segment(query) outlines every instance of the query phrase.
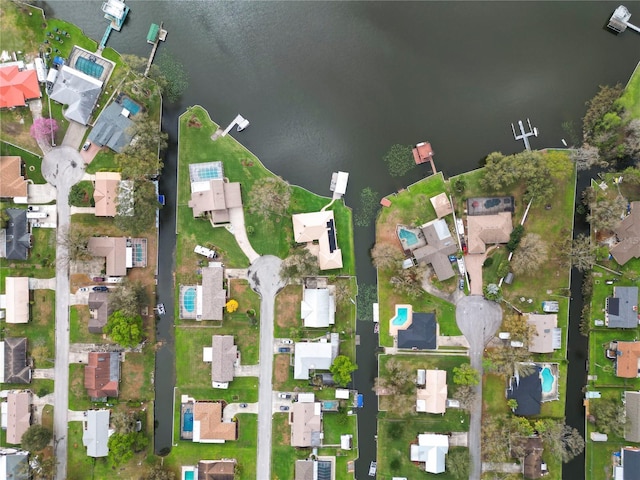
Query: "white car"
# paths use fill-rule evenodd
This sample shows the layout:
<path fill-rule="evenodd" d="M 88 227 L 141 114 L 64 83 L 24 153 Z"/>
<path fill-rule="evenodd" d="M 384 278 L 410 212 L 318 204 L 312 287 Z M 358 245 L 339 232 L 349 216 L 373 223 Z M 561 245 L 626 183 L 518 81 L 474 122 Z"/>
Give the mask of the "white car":
<path fill-rule="evenodd" d="M 294 343 L 293 340 L 289 339 L 284 339 L 280 342 L 282 342 L 282 344 L 286 344 L 289 345 Z"/>
<path fill-rule="evenodd" d="M 373 460 L 370 464 L 369 473 L 368 475 L 370 476 L 374 476 L 376 475 L 377 467 L 377 463 L 374 461 Z"/>
<path fill-rule="evenodd" d="M 79 288 L 78 292 L 88 292 L 90 289 L 90 287 L 83 287 Z"/>
<path fill-rule="evenodd" d="M 91 145 L 91 143 L 92 142 L 88 141 L 83 144 L 82 149 L 83 151 L 87 151 Z"/>

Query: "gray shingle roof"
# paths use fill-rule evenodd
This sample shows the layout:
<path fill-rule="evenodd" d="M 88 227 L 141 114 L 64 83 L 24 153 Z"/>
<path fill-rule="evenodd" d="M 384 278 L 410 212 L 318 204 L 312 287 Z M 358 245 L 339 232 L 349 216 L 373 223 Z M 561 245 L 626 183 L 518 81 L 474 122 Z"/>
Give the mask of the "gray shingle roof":
<path fill-rule="evenodd" d="M 58 75 L 50 93 L 50 98 L 55 101 L 69 107 L 64 112 L 64 116 L 83 125 L 87 125 L 100 95 L 103 83 L 98 80 L 68 66 L 62 66 L 59 70 Z"/>
<path fill-rule="evenodd" d="M 122 115 L 124 108 L 119 103 L 112 103 L 102 111 L 88 137 L 89 140 L 100 146 L 106 146 L 120 154 L 124 148 L 129 145 L 132 139 L 131 128 L 134 124 L 132 120 L 126 116 Z"/>
<path fill-rule="evenodd" d="M 18 209 L 8 208 L 6 211 L 9 217 L 6 227 L 6 258 L 14 260 L 27 260 L 29 249 L 31 246 L 31 236 L 29 232 L 27 218 L 25 209 Z"/>
<path fill-rule="evenodd" d="M 31 380 L 31 369 L 27 361 L 27 338 L 23 337 L 19 338 L 14 338 L 6 337 L 3 342 L 4 358 L 4 383 L 11 383 L 28 384 Z"/>

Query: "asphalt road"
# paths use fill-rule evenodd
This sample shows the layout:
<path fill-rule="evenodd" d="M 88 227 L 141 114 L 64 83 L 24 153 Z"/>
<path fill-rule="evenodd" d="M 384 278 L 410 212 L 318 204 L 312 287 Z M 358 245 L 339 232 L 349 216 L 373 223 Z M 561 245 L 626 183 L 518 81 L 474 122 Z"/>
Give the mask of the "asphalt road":
<path fill-rule="evenodd" d="M 58 461 L 56 479 L 65 479 L 67 475 L 67 446 L 69 371 L 69 303 L 70 297 L 68 251 L 64 242 L 58 241 L 56 245 L 56 272 L 55 333 L 54 396 L 54 423 L 53 428 L 55 457 Z M 84 173 L 84 163 L 78 151 L 69 146 L 61 146 L 53 149 L 44 156 L 42 163 L 42 173 L 47 182 L 56 187 L 57 191 L 56 199 L 58 219 L 58 235 L 67 231 L 70 223 L 70 210 L 68 199 L 71 187 L 81 179 Z"/>
<path fill-rule="evenodd" d="M 252 263 L 248 271 L 248 277 L 251 287 L 261 296 L 260 319 L 260 358 L 258 416 L 257 480 L 270 480 L 271 476 L 272 422 L 273 406 L 272 379 L 273 371 L 273 351 L 275 295 L 285 286 L 285 282 L 280 278 L 279 273 L 282 261 L 274 256 L 262 256 Z"/>
<path fill-rule="evenodd" d="M 483 373 L 482 360 L 485 346 L 494 336 L 502 323 L 502 312 L 500 307 L 497 303 L 489 301 L 478 295 L 473 295 L 460 298 L 456 305 L 456 323 L 470 344 L 469 354 L 471 366 L 477 370 L 482 378 Z M 481 456 L 481 430 L 482 408 L 482 381 L 476 388 L 476 395 L 470 413 L 470 423 L 468 443 L 471 460 L 470 480 L 480 480 L 482 467 Z"/>

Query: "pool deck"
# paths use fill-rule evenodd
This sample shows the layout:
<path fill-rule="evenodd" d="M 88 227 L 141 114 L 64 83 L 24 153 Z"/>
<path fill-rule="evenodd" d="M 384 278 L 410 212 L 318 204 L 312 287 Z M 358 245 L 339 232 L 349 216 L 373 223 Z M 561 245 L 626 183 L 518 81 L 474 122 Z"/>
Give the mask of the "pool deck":
<path fill-rule="evenodd" d="M 412 323 L 412 305 L 408 304 L 397 304 L 395 307 L 395 316 L 389 320 L 389 334 L 394 337 L 396 337 L 399 330 L 404 330 L 408 328 Z M 398 316 L 398 312 L 400 308 L 407 308 L 407 318 L 406 322 L 402 325 L 394 325 L 393 320 Z"/>

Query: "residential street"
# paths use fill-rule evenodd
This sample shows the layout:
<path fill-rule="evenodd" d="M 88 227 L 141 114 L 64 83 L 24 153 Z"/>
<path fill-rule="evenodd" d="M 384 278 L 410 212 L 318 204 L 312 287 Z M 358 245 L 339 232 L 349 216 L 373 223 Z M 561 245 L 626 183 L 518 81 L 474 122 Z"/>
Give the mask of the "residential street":
<path fill-rule="evenodd" d="M 501 325 L 502 319 L 502 311 L 499 304 L 489 301 L 478 295 L 472 295 L 461 298 L 456 305 L 456 323 L 470 344 L 469 351 L 471 366 L 477 370 L 482 378 L 483 373 L 482 360 L 485 346 L 493 337 Z M 476 388 L 475 400 L 470 412 L 469 445 L 469 450 L 471 458 L 470 480 L 480 480 L 482 467 L 481 456 L 482 383 L 481 381 Z"/>
<path fill-rule="evenodd" d="M 282 261 L 274 256 L 263 256 L 255 260 L 249 268 L 248 277 L 251 287 L 261 296 L 260 319 L 260 362 L 258 416 L 257 476 L 257 480 L 270 480 L 271 476 L 272 419 L 273 405 L 272 383 L 273 367 L 274 308 L 275 304 L 275 294 L 285 286 L 285 282 L 280 278 L 279 273 Z"/>

